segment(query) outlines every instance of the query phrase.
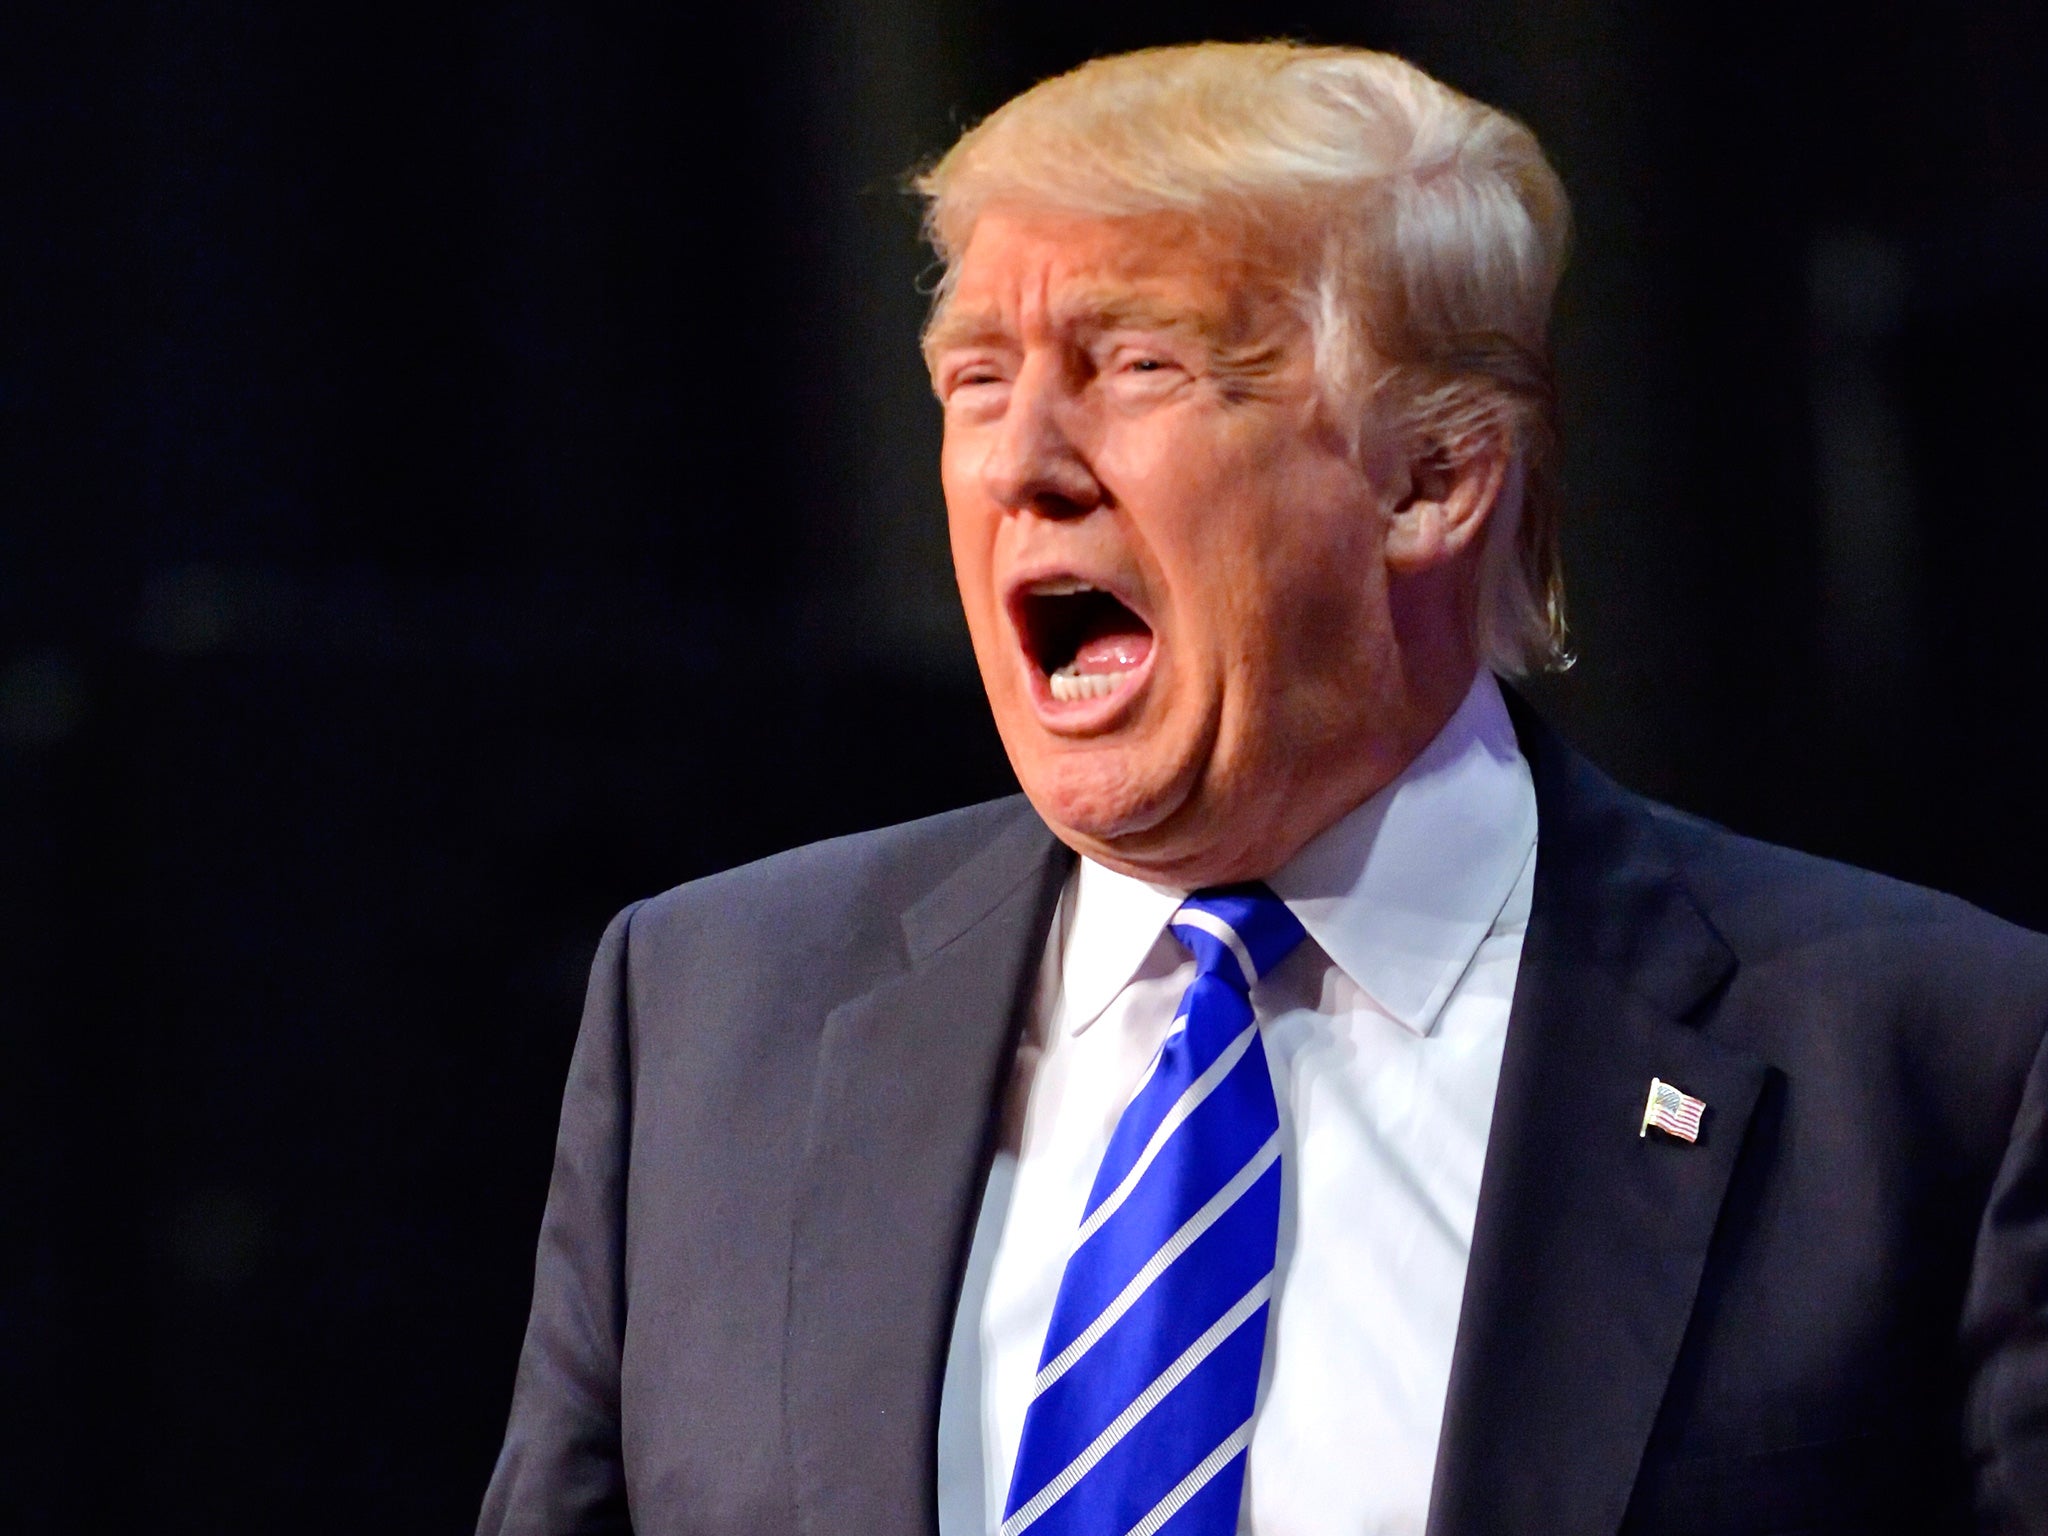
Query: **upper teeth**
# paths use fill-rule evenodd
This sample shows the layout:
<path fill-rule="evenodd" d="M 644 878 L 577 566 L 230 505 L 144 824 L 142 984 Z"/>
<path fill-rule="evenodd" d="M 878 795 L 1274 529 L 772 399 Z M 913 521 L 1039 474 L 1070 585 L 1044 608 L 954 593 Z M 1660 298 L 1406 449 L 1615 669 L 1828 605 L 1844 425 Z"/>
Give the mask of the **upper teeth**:
<path fill-rule="evenodd" d="M 1033 584 L 1030 590 L 1035 595 L 1068 595 L 1097 590 L 1092 584 L 1075 578 L 1054 578 Z"/>
<path fill-rule="evenodd" d="M 1130 674 L 1129 670 L 1101 673 L 1080 674 L 1070 665 L 1052 673 L 1049 679 L 1050 690 L 1055 700 L 1068 701 L 1109 696 Z"/>

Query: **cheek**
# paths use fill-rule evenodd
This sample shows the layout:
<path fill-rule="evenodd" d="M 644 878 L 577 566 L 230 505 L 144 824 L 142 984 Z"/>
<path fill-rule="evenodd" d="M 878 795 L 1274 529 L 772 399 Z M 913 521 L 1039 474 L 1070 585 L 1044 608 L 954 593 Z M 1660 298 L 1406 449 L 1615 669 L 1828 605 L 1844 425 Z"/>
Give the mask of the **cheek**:
<path fill-rule="evenodd" d="M 1199 512 L 1201 506 L 1210 504 L 1218 487 L 1236 477 L 1239 456 L 1213 423 L 1199 419 L 1191 423 L 1170 412 L 1103 423 L 1085 448 L 1101 480 L 1113 496 L 1128 505 L 1153 508 L 1161 514 Z"/>
<path fill-rule="evenodd" d="M 1385 612 L 1383 583 L 1375 580 L 1372 540 L 1334 529 L 1326 542 L 1305 546 L 1295 564 L 1283 616 L 1284 632 L 1275 640 L 1276 670 L 1289 681 L 1289 709 L 1308 713 L 1326 726 L 1350 719 L 1384 685 L 1390 628 Z"/>
<path fill-rule="evenodd" d="M 1272 498 L 1235 539 L 1221 541 L 1215 561 L 1219 579 L 1217 623 L 1232 624 L 1239 666 L 1262 675 L 1249 681 L 1254 697 L 1271 694 L 1268 704 L 1279 706 L 1283 694 L 1356 686 L 1384 628 L 1383 578 L 1376 516 L 1354 477 L 1337 474 L 1283 474 Z"/>
<path fill-rule="evenodd" d="M 1135 555 L 1162 577 L 1176 626 L 1187 636 L 1215 630 L 1237 598 L 1247 566 L 1256 556 L 1246 545 L 1244 514 L 1249 500 L 1241 467 L 1209 436 L 1173 436 L 1163 433 L 1127 433 L 1105 446 L 1097 462 L 1098 475 L 1113 502 L 1121 508 Z"/>
<path fill-rule="evenodd" d="M 949 445 L 941 458 L 941 485 L 946 510 L 949 543 L 957 581 L 964 598 L 971 599 L 992 590 L 995 534 L 1001 521 L 980 490 L 979 479 L 962 461 L 966 452 Z"/>

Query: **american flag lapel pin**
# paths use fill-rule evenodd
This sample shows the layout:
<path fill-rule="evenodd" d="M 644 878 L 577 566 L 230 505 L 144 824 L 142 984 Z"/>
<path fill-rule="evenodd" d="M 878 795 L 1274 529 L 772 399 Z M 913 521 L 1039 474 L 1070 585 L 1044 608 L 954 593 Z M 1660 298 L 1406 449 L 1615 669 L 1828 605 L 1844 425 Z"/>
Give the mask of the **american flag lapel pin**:
<path fill-rule="evenodd" d="M 1702 1115 L 1706 1107 L 1704 1101 L 1687 1095 L 1674 1086 L 1654 1077 L 1650 1085 L 1639 1137 L 1646 1137 L 1649 1130 L 1655 1128 L 1689 1143 L 1697 1142 Z"/>

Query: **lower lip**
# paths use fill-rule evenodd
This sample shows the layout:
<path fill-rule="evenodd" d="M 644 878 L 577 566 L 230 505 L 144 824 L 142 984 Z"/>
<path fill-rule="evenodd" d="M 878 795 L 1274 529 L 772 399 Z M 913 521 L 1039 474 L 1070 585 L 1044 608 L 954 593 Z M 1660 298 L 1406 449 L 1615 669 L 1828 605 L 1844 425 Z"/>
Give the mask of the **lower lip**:
<path fill-rule="evenodd" d="M 1118 726 L 1135 706 L 1153 672 L 1159 652 L 1157 635 L 1143 659 L 1135 666 L 1116 675 L 1116 684 L 1107 694 L 1063 701 L 1052 696 L 1050 678 L 1027 659 L 1023 664 L 1029 676 L 1031 698 L 1038 717 L 1048 729 L 1062 735 L 1090 735 Z"/>

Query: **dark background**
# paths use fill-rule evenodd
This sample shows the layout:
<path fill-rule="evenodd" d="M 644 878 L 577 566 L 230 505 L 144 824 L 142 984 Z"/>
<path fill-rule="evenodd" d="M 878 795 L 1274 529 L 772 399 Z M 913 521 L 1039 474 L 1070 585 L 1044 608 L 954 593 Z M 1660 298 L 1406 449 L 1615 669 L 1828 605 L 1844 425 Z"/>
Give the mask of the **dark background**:
<path fill-rule="evenodd" d="M 1744 829 L 1953 889 L 2019 921 L 2048 926 L 2036 679 L 2044 656 L 2043 360 L 2048 358 L 2048 29 L 2036 5 L 1457 3 L 1103 5 L 1100 0 L 825 0 L 810 6 L 190 5 L 7 5 L 0 24 L 0 1531 L 429 1532 L 468 1527 L 502 1428 L 582 973 L 606 916 L 633 897 L 794 842 L 967 802 L 1011 787 L 953 610 L 933 464 L 938 430 L 914 350 L 921 255 L 899 173 L 1020 87 L 1096 52 L 1185 37 L 1291 35 L 1393 48 L 1532 123 L 1573 191 L 1582 232 L 1558 319 L 1578 669 L 1537 692 L 1577 741 L 1629 782 Z"/>

